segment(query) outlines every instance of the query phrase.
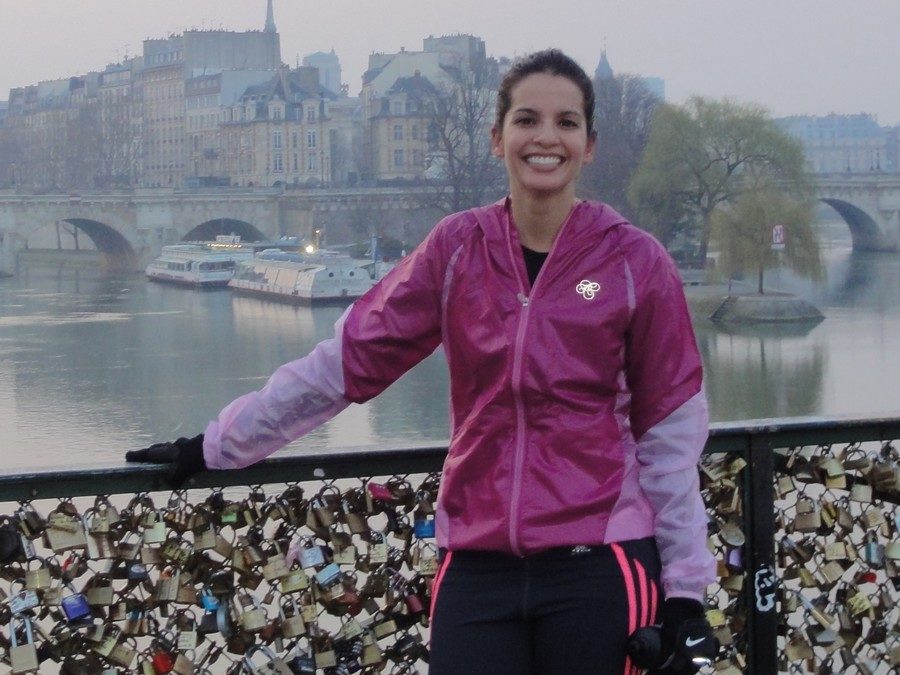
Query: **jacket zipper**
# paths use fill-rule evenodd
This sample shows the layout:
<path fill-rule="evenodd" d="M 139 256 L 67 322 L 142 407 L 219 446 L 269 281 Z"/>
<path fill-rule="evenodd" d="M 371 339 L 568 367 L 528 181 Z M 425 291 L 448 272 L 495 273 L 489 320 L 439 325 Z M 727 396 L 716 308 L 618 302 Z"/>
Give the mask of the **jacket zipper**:
<path fill-rule="evenodd" d="M 510 230 L 514 226 L 509 215 L 506 236 L 514 272 L 519 286 L 517 298 L 522 306 L 516 333 L 514 348 L 512 378 L 512 392 L 515 409 L 516 431 L 512 489 L 510 499 L 509 524 L 509 541 L 512 552 L 519 557 L 525 556 L 519 541 L 519 525 L 522 482 L 526 452 L 525 433 L 526 429 L 525 408 L 522 398 L 521 376 L 524 353 L 524 340 L 531 302 L 530 298 L 542 277 L 550 259 L 565 229 L 579 204 L 575 204 L 561 227 L 541 268 L 532 285 L 530 294 L 525 293 L 525 285 L 520 275 L 512 244 Z"/>

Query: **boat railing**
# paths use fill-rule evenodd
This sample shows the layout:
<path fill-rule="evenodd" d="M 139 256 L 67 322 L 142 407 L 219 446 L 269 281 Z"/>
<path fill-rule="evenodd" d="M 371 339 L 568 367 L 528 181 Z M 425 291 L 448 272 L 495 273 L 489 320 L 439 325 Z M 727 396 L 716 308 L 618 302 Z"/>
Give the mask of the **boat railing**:
<path fill-rule="evenodd" d="M 2 658 L 11 658 L 10 630 L 18 629 L 20 646 L 26 638 L 25 624 L 30 622 L 41 671 L 55 672 L 63 661 L 72 672 L 99 672 L 105 668 L 139 669 L 164 657 L 222 672 L 251 656 L 257 664 L 269 658 L 316 665 L 320 671 L 337 666 L 396 672 L 427 672 L 428 600 L 438 555 L 433 537 L 433 508 L 447 444 L 438 442 L 400 448 L 354 448 L 318 453 L 288 450 L 244 470 L 200 473 L 185 491 L 169 491 L 163 467 L 124 464 L 8 471 L 0 477 L 0 551 L 7 598 L 0 611 Z M 713 425 L 700 467 L 701 486 L 709 517 L 709 545 L 718 562 L 718 579 L 708 593 L 709 619 L 721 644 L 716 672 L 817 672 L 825 665 L 886 674 L 900 662 L 900 510 L 898 506 L 900 417 L 779 419 Z"/>

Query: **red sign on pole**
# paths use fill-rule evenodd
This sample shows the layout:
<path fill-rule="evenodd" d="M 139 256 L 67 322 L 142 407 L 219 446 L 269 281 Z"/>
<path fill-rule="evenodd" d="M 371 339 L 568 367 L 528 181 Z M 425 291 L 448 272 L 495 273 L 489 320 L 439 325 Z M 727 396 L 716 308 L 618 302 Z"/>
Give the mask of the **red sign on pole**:
<path fill-rule="evenodd" d="M 785 227 L 781 224 L 775 224 L 772 228 L 772 250 L 783 250 L 785 247 Z"/>

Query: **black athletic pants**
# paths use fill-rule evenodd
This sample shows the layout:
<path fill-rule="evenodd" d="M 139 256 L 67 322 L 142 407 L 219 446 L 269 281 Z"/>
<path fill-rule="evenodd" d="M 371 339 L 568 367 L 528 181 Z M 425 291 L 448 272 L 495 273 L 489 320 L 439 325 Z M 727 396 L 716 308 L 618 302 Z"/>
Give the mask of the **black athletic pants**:
<path fill-rule="evenodd" d="M 522 558 L 497 552 L 459 551 L 446 553 L 435 578 L 432 609 L 430 675 L 632 675 L 638 672 L 626 657 L 625 646 L 628 635 L 638 627 L 653 624 L 662 599 L 659 583 L 660 565 L 654 538 L 649 538 L 608 545 L 553 549 Z"/>

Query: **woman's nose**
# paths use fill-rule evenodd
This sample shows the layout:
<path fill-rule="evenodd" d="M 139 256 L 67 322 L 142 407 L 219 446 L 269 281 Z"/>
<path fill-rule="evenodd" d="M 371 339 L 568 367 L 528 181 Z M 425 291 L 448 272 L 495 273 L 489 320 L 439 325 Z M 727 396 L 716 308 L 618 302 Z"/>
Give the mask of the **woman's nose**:
<path fill-rule="evenodd" d="M 542 123 L 535 128 L 534 142 L 544 144 L 551 144 L 555 142 L 556 138 L 554 124 Z"/>

